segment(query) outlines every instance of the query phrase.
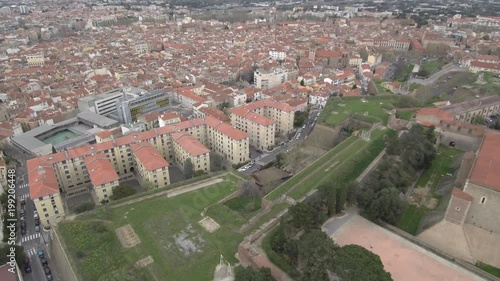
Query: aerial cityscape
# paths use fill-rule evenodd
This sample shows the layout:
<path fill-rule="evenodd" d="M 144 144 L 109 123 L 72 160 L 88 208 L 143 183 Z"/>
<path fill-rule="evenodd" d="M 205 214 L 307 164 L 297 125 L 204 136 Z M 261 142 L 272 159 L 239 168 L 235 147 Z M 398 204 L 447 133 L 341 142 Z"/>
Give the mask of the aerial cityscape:
<path fill-rule="evenodd" d="M 425 281 L 500 281 L 500 2 L 496 0 L 405 1 L 267 0 L 177 0 L 155 1 L 129 0 L 40 0 L 22 1 L 0 0 L 0 253 L 0 281 Z"/>

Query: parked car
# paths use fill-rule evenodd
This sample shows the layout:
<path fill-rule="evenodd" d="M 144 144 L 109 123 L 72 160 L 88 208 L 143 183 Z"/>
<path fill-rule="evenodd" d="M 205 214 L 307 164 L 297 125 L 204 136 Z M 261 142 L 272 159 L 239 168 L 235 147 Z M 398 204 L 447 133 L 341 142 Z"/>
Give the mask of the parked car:
<path fill-rule="evenodd" d="M 40 226 L 39 225 L 35 225 L 35 230 L 36 232 L 40 232 Z"/>
<path fill-rule="evenodd" d="M 28 256 L 25 256 L 24 259 L 24 264 L 29 264 L 30 262 L 30 260 Z"/>
<path fill-rule="evenodd" d="M 23 199 L 20 201 L 21 207 L 24 207 L 26 203 L 25 199 Z"/>
<path fill-rule="evenodd" d="M 35 218 L 35 226 L 39 226 L 40 224 L 40 219 L 39 218 Z"/>
<path fill-rule="evenodd" d="M 24 265 L 24 269 L 27 274 L 31 273 L 32 271 L 30 264 L 29 263 Z"/>
<path fill-rule="evenodd" d="M 51 270 L 50 270 L 49 266 L 45 265 L 43 269 L 46 275 L 50 275 L 51 274 Z"/>
<path fill-rule="evenodd" d="M 26 235 L 26 228 L 25 227 L 21 227 L 21 235 Z"/>
<path fill-rule="evenodd" d="M 48 265 L 48 260 L 44 257 L 42 258 L 40 258 L 40 263 L 41 261 L 42 266 L 44 266 Z"/>
<path fill-rule="evenodd" d="M 38 253 L 39 258 L 41 259 L 45 257 L 44 252 L 43 250 L 38 250 L 37 255 Z"/>
<path fill-rule="evenodd" d="M 48 281 L 53 281 L 54 280 L 52 275 L 50 274 L 48 275 L 46 275 Z"/>
<path fill-rule="evenodd" d="M 27 214 L 26 213 L 24 209 L 22 207 L 20 210 L 20 216 L 23 217 Z"/>

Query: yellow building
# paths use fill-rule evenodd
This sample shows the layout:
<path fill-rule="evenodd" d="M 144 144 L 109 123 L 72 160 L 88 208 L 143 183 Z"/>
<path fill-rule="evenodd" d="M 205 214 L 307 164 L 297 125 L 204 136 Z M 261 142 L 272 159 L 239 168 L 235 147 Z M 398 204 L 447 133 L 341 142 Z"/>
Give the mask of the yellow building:
<path fill-rule="evenodd" d="M 190 158 L 193 165 L 193 171 L 197 171 L 210 172 L 210 150 L 203 145 L 202 143 L 192 136 L 186 133 L 173 133 L 172 136 L 174 152 L 174 157 L 176 162 L 182 167 L 184 167 L 185 161 Z"/>
<path fill-rule="evenodd" d="M 164 187 L 170 183 L 169 171 L 168 168 L 169 164 L 163 157 L 152 145 L 147 142 L 141 142 L 139 143 L 135 143 L 131 145 L 131 149 L 134 156 L 134 161 L 136 164 L 138 174 L 141 176 L 142 180 L 147 182 L 151 184 L 154 188 Z"/>
<path fill-rule="evenodd" d="M 285 103 L 277 102 L 271 99 L 264 99 L 242 106 L 231 109 L 230 119 L 233 126 L 249 134 L 250 136 L 250 144 L 260 149 L 271 149 L 275 143 L 274 141 L 276 134 L 287 135 L 293 132 L 294 117 L 295 113 L 292 107 Z"/>
<path fill-rule="evenodd" d="M 60 152 L 28 160 L 27 165 L 29 173 L 30 197 L 34 200 L 42 201 L 46 206 L 54 198 L 58 210 L 47 208 L 48 219 L 56 223 L 64 214 L 59 192 L 67 196 L 93 190 L 95 198 L 101 201 L 111 196 L 113 187 L 120 181 L 135 177 L 136 172 L 145 180 L 149 182 L 155 187 L 161 187 L 170 184 L 167 161 L 175 161 L 173 134 L 178 133 L 189 134 L 195 140 L 212 151 L 221 154 L 232 164 L 241 164 L 249 161 L 249 135 L 243 131 L 233 128 L 230 124 L 223 122 L 212 116 L 204 118 L 193 119 L 168 125 L 143 132 L 136 132 L 120 137 L 115 137 L 109 132 L 102 132 L 96 135 L 96 144 L 81 146 Z M 110 180 L 104 183 L 92 174 L 100 169 L 93 168 L 93 162 L 100 165 L 105 165 L 106 169 L 115 171 Z M 210 156 L 200 155 L 200 158 L 193 159 L 194 169 L 210 170 Z"/>
<path fill-rule="evenodd" d="M 28 161 L 27 166 L 28 177 L 30 188 L 30 196 L 34 203 L 39 215 L 41 223 L 45 228 L 55 224 L 61 220 L 65 214 L 63 204 L 59 192 L 57 178 L 51 163 L 43 160 L 44 159 L 33 159 Z"/>
<path fill-rule="evenodd" d="M 94 193 L 97 199 L 97 202 L 108 201 L 113 194 L 113 188 L 119 185 L 119 177 L 116 172 L 113 166 L 105 154 L 101 153 L 89 156 L 84 159 L 84 162 L 93 187 Z"/>

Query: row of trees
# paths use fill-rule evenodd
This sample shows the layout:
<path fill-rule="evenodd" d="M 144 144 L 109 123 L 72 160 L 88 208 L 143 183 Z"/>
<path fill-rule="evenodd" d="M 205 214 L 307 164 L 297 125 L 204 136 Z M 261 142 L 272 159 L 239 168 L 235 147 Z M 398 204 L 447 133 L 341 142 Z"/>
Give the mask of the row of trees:
<path fill-rule="evenodd" d="M 324 221 L 331 216 L 343 212 L 344 207 L 355 203 L 359 191 L 359 187 L 355 182 L 344 186 L 332 184 L 321 186 L 316 194 L 311 197 L 304 203 L 299 203 L 290 208 L 288 214 L 282 219 L 278 229 L 271 234 L 270 241 L 271 249 L 282 257 L 284 261 L 296 270 L 290 273 L 298 280 L 313 281 L 330 280 L 328 276 L 335 274 L 344 280 L 358 281 L 367 280 L 392 280 L 390 274 L 385 272 L 379 257 L 360 246 L 352 245 L 340 247 L 333 242 L 320 228 Z"/>
<path fill-rule="evenodd" d="M 376 221 L 380 220 L 390 224 L 396 224 L 401 216 L 406 204 L 401 195 L 406 192 L 413 179 L 411 175 L 415 175 L 418 172 L 430 168 L 431 164 L 435 157 L 436 150 L 433 145 L 435 140 L 433 127 L 427 128 L 420 125 L 414 125 L 409 132 L 401 136 L 399 139 L 395 137 L 389 140 L 386 151 L 389 156 L 381 162 L 375 171 L 371 173 L 363 186 L 362 192 L 358 196 L 357 201 L 358 205 L 363 211 L 363 215 L 372 220 Z"/>

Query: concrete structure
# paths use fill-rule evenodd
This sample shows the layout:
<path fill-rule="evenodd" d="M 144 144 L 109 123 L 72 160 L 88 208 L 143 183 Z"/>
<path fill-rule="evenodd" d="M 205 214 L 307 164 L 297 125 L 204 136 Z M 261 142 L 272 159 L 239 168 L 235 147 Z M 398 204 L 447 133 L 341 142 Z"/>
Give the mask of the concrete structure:
<path fill-rule="evenodd" d="M 95 141 L 95 135 L 105 129 L 109 129 L 118 125 L 117 121 L 101 116 L 91 112 L 80 112 L 77 116 L 52 125 L 44 125 L 33 129 L 20 135 L 12 137 L 11 143 L 18 148 L 30 154 L 37 156 L 47 155 L 52 153 L 54 149 L 57 151 L 62 151 L 69 148 Z M 66 139 L 61 142 L 54 145 L 44 141 L 55 134 L 66 130 L 73 132 L 77 136 Z"/>
<path fill-rule="evenodd" d="M 131 97 L 125 94 L 120 98 L 116 102 L 116 113 L 117 119 L 120 123 L 129 124 L 136 121 L 139 116 L 146 113 L 154 112 L 158 112 L 166 110 L 171 107 L 171 95 L 163 91 L 155 91 L 150 93 L 146 92 L 140 92 L 137 96 Z"/>
<path fill-rule="evenodd" d="M 498 168 L 500 164 L 500 133 L 493 131 L 488 131 L 485 135 L 472 168 L 465 162 L 470 172 L 463 191 L 459 188 L 454 189 L 446 211 L 444 220 L 421 233 L 417 238 L 455 257 L 474 263 L 481 261 L 496 267 L 500 267 L 500 246 L 497 242 L 500 238 L 500 172 Z"/>
<path fill-rule="evenodd" d="M 371 65 L 371 66 L 375 66 L 381 63 L 382 61 L 382 55 L 380 54 L 370 54 L 367 59 L 367 63 Z"/>
<path fill-rule="evenodd" d="M 438 142 L 443 145 L 453 147 L 465 151 L 476 151 L 480 146 L 486 130 L 483 126 L 474 125 L 460 122 L 456 121 L 449 121 L 443 120 L 438 124 L 436 126 L 436 132 L 439 133 Z"/>
<path fill-rule="evenodd" d="M 286 51 L 284 50 L 274 48 L 269 51 L 269 58 L 273 60 L 281 61 L 285 60 L 286 56 Z"/>
<path fill-rule="evenodd" d="M 262 89 L 269 89 L 277 86 L 282 83 L 291 79 L 288 70 L 280 68 L 274 68 L 272 69 L 257 69 L 254 73 L 255 87 Z"/>
<path fill-rule="evenodd" d="M 209 117 L 201 119 L 194 119 L 139 133 L 131 133 L 125 136 L 115 138 L 111 132 L 95 135 L 96 144 L 77 147 L 53 154 L 32 159 L 27 161 L 28 178 L 30 187 L 30 196 L 35 202 L 37 210 L 43 215 L 47 214 L 44 224 L 55 223 L 64 215 L 60 192 L 67 196 L 78 194 L 92 188 L 97 199 L 106 199 L 105 194 L 112 195 L 112 189 L 118 181 L 125 180 L 133 176 L 136 171 L 142 179 L 149 182 L 155 187 L 162 187 L 170 183 L 167 159 L 185 159 L 188 154 L 193 160 L 194 168 L 206 171 L 210 170 L 209 149 L 222 155 L 231 163 L 236 165 L 249 161 L 249 135 L 209 115 Z M 104 177 L 92 173 L 112 169 L 117 173 L 109 173 Z M 183 136 L 173 140 L 176 133 L 190 134 L 190 137 Z"/>

